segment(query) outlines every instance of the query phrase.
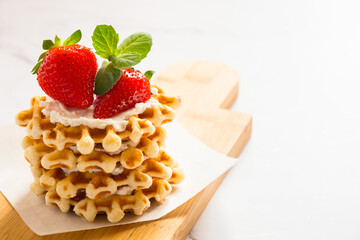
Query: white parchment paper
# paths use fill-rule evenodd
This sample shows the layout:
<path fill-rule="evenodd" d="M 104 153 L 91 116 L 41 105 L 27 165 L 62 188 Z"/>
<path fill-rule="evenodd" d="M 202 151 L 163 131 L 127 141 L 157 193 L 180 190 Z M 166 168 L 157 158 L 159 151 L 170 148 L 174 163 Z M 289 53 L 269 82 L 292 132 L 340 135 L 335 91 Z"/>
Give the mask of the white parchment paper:
<path fill-rule="evenodd" d="M 33 182 L 33 178 L 29 168 L 29 165 L 23 156 L 23 150 L 20 145 L 22 139 L 25 135 L 25 130 L 13 124 L 0 125 L 1 138 L 0 139 L 0 190 L 6 197 L 32 231 L 39 235 L 45 235 L 111 226 L 158 219 L 176 208 L 188 200 L 199 192 L 223 173 L 234 165 L 237 159 L 228 157 L 214 151 L 191 135 L 178 121 L 166 125 L 168 136 L 166 142 L 166 151 L 179 162 L 180 166 L 185 171 L 185 180 L 180 184 L 173 188 L 173 192 L 166 198 L 163 204 L 154 204 L 140 216 L 128 214 L 118 223 L 114 224 L 107 221 L 106 216 L 97 216 L 94 222 L 89 222 L 73 213 L 64 213 L 54 206 L 46 206 L 44 196 L 38 197 L 31 192 L 29 185 Z"/>

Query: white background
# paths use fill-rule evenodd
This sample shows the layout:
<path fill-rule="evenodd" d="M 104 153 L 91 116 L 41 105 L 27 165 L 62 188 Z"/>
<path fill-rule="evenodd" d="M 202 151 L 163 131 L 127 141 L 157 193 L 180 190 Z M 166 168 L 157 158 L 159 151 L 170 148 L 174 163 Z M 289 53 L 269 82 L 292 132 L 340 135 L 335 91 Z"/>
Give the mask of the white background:
<path fill-rule="evenodd" d="M 52 38 L 57 34 L 63 39 L 79 28 L 83 31 L 82 44 L 91 46 L 91 34 L 97 24 L 112 24 L 119 33 L 121 39 L 136 31 L 147 31 L 153 35 L 154 45 L 147 59 L 138 66 L 140 70 L 160 70 L 169 64 L 183 60 L 205 59 L 226 63 L 239 71 L 241 80 L 238 99 L 232 110 L 254 114 L 253 133 L 251 139 L 241 155 L 239 163 L 231 170 L 191 232 L 190 239 L 360 239 L 360 177 L 359 173 L 360 99 L 360 6 L 358 1 L 326 1 L 316 0 L 288 1 L 284 0 L 194 1 L 68 1 L 30 1 L 0 0 L 0 98 L 1 122 L 12 122 L 16 112 L 27 107 L 31 96 L 42 93 L 30 71 L 41 52 L 42 40 Z"/>

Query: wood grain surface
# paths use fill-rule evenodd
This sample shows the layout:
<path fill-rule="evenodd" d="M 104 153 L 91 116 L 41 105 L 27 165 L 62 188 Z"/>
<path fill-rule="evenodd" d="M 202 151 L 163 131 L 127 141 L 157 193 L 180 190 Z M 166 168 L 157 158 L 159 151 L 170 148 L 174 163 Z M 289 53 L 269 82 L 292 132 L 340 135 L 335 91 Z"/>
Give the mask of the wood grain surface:
<path fill-rule="evenodd" d="M 165 89 L 169 93 L 181 96 L 182 106 L 177 113 L 179 119 L 192 134 L 216 151 L 236 158 L 247 142 L 251 134 L 252 120 L 251 115 L 225 110 L 233 104 L 237 96 L 239 77 L 235 70 L 225 65 L 213 62 L 201 61 L 175 63 L 158 74 L 154 82 Z M 204 209 L 226 174 L 225 173 L 191 199 L 165 216 L 158 220 L 91 230 L 43 236 L 37 236 L 28 228 L 4 196 L 0 192 L 0 239 L 52 239 L 56 240 L 75 239 L 110 239 L 114 240 L 125 239 L 185 239 Z"/>

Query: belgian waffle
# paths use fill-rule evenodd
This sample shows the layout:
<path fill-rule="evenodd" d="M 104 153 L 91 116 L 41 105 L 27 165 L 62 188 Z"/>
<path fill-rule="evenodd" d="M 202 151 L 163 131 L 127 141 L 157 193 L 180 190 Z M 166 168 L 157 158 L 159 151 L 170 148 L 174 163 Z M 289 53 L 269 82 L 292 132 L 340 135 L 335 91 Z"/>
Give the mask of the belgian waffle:
<path fill-rule="evenodd" d="M 150 199 L 154 198 L 157 201 L 162 202 L 166 196 L 170 194 L 172 189 L 171 185 L 167 182 L 159 179 L 155 179 L 149 188 L 140 190 L 134 190 L 130 195 L 116 195 L 116 194 L 104 196 L 96 199 L 92 199 L 85 197 L 81 192 L 73 198 L 61 198 L 56 191 L 48 191 L 45 196 L 46 204 L 49 205 L 54 205 L 59 207 L 61 211 L 68 212 L 72 206 L 74 206 L 73 211 L 78 215 L 83 217 L 89 221 L 94 221 L 97 214 L 106 213 L 108 220 L 113 223 L 120 221 L 124 216 L 126 212 L 131 212 L 136 215 L 142 215 L 143 212 L 150 207 Z"/>
<path fill-rule="evenodd" d="M 120 162 L 124 168 L 132 169 L 137 167 L 147 158 L 155 157 L 158 155 L 160 147 L 162 147 L 165 139 L 165 130 L 161 127 L 157 127 L 155 133 L 148 137 L 141 139 L 138 145 L 134 146 L 135 147 L 130 146 L 126 149 L 116 154 L 110 154 L 100 150 L 94 150 L 89 154 L 83 155 L 85 154 L 76 153 L 72 150 L 68 148 L 68 149 L 59 150 L 48 146 L 40 139 L 34 139 L 28 136 L 23 139 L 22 145 L 25 151 L 25 157 L 31 165 L 36 167 L 41 165 L 44 169 L 52 169 L 62 167 L 71 170 L 77 168 L 78 170 L 83 172 L 95 169 L 99 169 L 107 173 L 113 172 L 118 162 Z"/>
<path fill-rule="evenodd" d="M 82 125 L 73 127 L 64 125 L 58 122 L 53 123 L 42 112 L 41 102 L 46 100 L 46 97 L 33 97 L 31 101 L 31 108 L 18 113 L 15 120 L 18 125 L 26 128 L 27 135 L 22 142 L 25 157 L 35 178 L 30 188 L 37 195 L 45 194 L 46 205 L 56 205 L 61 211 L 66 212 L 72 210 L 78 215 L 92 222 L 98 214 L 106 214 L 109 222 L 119 222 L 128 211 L 140 216 L 150 205 L 151 198 L 161 203 L 171 192 L 173 186 L 180 183 L 184 178 L 183 171 L 178 167 L 178 163 L 164 151 L 166 132 L 162 125 L 173 120 L 175 114 L 174 110 L 180 105 L 180 98 L 169 96 L 159 87 L 153 86 L 158 90 L 152 97 L 157 100 L 160 104 L 148 108 L 141 114 L 130 116 L 126 128 L 122 131 L 117 131 L 110 125 L 103 129 L 92 128 Z"/>
<path fill-rule="evenodd" d="M 19 126 L 26 127 L 27 134 L 33 138 L 38 139 L 42 138 L 45 144 L 51 147 L 55 147 L 60 150 L 75 144 L 80 153 L 85 154 L 91 153 L 97 143 L 101 143 L 103 148 L 109 152 L 115 152 L 120 149 L 123 141 L 129 140 L 134 143 L 137 144 L 141 138 L 151 135 L 155 132 L 155 127 L 160 126 L 165 123 L 170 122 L 174 119 L 175 113 L 173 108 L 177 108 L 180 103 L 179 98 L 169 96 L 165 95 L 164 91 L 157 87 L 158 93 L 152 97 L 159 101 L 160 105 L 148 108 L 141 114 L 130 117 L 129 121 L 124 132 L 116 132 L 112 126 L 107 126 L 106 129 L 92 129 L 86 126 L 79 126 L 75 127 L 65 126 L 60 123 L 51 123 L 50 119 L 45 116 L 42 112 L 41 101 L 45 101 L 47 97 L 41 96 L 36 96 L 31 99 L 31 108 L 27 110 L 22 111 L 16 115 L 16 122 Z"/>
<path fill-rule="evenodd" d="M 59 207 L 61 211 L 65 212 L 69 211 L 71 206 L 76 214 L 84 217 L 89 221 L 93 221 L 98 213 L 106 212 L 109 222 L 115 222 L 120 221 L 126 211 L 131 211 L 138 216 L 151 205 L 149 199 L 153 198 L 157 201 L 162 202 L 172 189 L 171 185 L 180 183 L 184 177 L 182 170 L 178 169 L 178 164 L 168 155 L 164 151 L 160 151 L 158 157 L 145 160 L 143 164 L 133 170 L 125 169 L 118 175 L 107 174 L 103 172 L 80 172 L 76 171 L 68 173 L 61 168 L 57 168 L 49 170 L 42 169 L 43 173 L 39 178 L 35 178 L 35 180 L 31 187 L 35 194 L 39 195 L 46 193 L 45 197 L 47 205 L 55 205 Z M 132 193 L 123 195 L 114 194 L 123 187 L 130 187 Z"/>

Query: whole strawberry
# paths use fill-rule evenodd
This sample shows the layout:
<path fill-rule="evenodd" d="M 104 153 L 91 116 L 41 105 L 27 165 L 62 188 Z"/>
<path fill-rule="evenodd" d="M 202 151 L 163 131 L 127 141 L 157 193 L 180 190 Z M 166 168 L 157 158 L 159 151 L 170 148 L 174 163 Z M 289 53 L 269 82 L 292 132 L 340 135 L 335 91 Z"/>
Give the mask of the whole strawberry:
<path fill-rule="evenodd" d="M 111 89 L 111 90 L 101 96 L 97 97 L 94 103 L 95 108 L 94 111 L 94 118 L 109 118 L 129 109 L 134 107 L 136 103 L 144 102 L 148 100 L 151 96 L 150 83 L 147 77 L 140 72 L 132 69 L 122 69 L 123 73 L 120 78 Z"/>
<path fill-rule="evenodd" d="M 94 82 L 97 69 L 97 60 L 93 52 L 89 49 L 83 46 L 76 44 L 81 38 L 81 32 L 78 30 L 60 46 L 60 40 L 56 35 L 54 44 L 51 40 L 45 40 L 43 44 L 44 50 L 49 50 L 40 56 L 39 62 L 32 71 L 37 74 L 37 79 L 40 86 L 48 96 L 61 102 L 66 105 L 77 108 L 86 108 L 93 104 L 94 96 Z"/>

